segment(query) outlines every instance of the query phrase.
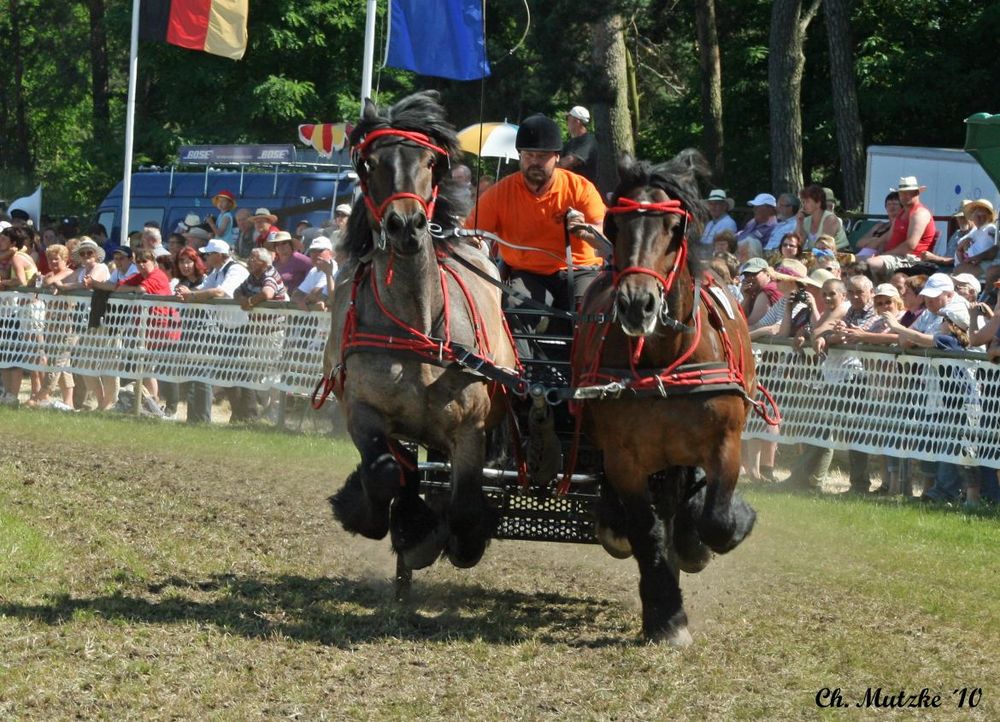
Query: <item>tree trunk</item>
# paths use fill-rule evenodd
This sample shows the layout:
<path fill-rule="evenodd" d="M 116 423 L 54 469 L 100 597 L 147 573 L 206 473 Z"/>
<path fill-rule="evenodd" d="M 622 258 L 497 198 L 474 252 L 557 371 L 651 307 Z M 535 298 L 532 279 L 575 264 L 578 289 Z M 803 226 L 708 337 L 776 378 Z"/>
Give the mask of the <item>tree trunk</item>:
<path fill-rule="evenodd" d="M 107 41 L 105 27 L 105 0 L 87 0 L 90 25 L 90 49 L 92 84 L 93 132 L 95 139 L 106 139 L 110 126 L 110 118 Z"/>
<path fill-rule="evenodd" d="M 822 0 L 813 0 L 809 8 L 803 13 L 802 0 L 774 0 L 772 5 L 768 65 L 770 133 L 771 141 L 771 174 L 772 190 L 777 194 L 784 192 L 796 193 L 803 187 L 802 154 L 801 87 L 805 61 L 803 47 L 806 30 Z"/>
<path fill-rule="evenodd" d="M 701 93 L 701 108 L 704 136 L 703 146 L 709 162 L 712 166 L 717 184 L 721 184 L 724 177 L 724 142 L 721 73 L 721 58 L 716 25 L 714 0 L 697 0 L 695 7 L 698 43 L 700 52 L 699 60 Z"/>
<path fill-rule="evenodd" d="M 16 29 L 10 35 L 10 51 L 14 69 L 14 100 L 13 98 L 15 127 L 14 148 L 11 159 L 15 166 L 27 174 L 31 174 L 33 170 L 32 164 L 24 87 L 24 51 L 20 42 L 20 35 L 17 29 L 20 23 L 19 14 L 19 7 L 16 0 L 10 0 L 9 6 L 10 16 L 10 27 Z"/>
<path fill-rule="evenodd" d="M 848 2 L 844 0 L 823 0 L 829 48 L 833 108 L 844 188 L 842 205 L 845 210 L 859 210 L 864 200 L 865 159 L 862 127 L 859 113 L 850 26 Z"/>
<path fill-rule="evenodd" d="M 634 154 L 634 139 L 628 103 L 627 65 L 622 16 L 612 15 L 592 26 L 592 32 L 594 40 L 591 59 L 595 70 L 594 96 L 595 100 L 591 108 L 598 149 L 598 189 L 604 194 L 614 189 L 617 184 L 617 158 L 624 153 Z"/>

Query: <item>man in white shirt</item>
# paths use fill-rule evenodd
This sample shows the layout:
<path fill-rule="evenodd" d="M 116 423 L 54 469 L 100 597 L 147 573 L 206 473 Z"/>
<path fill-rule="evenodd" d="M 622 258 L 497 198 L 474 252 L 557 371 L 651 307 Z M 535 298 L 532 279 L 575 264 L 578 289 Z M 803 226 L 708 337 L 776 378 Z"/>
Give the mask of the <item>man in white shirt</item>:
<path fill-rule="evenodd" d="M 748 206 L 753 210 L 753 216 L 738 233 L 736 237 L 738 242 L 742 241 L 747 238 L 756 238 L 760 243 L 762 248 L 769 245 L 770 239 L 777 224 L 776 212 L 777 202 L 773 195 L 766 193 L 759 193 L 755 198 L 748 202 Z"/>
<path fill-rule="evenodd" d="M 232 259 L 229 244 L 221 239 L 212 239 L 199 251 L 203 254 L 206 267 L 209 271 L 201 285 L 193 290 L 178 286 L 176 293 L 182 300 L 194 302 L 220 298 L 233 298 L 234 292 L 249 277 L 249 272 L 243 265 Z"/>
<path fill-rule="evenodd" d="M 916 346 L 930 348 L 936 347 L 934 337 L 939 331 L 946 309 L 958 315 L 963 315 L 966 320 L 969 316 L 969 303 L 955 292 L 953 279 L 945 273 L 935 273 L 929 277 L 919 295 L 924 299 L 926 309 L 909 328 L 903 326 L 890 314 L 883 314 L 891 330 L 898 334 L 900 347 Z"/>
<path fill-rule="evenodd" d="M 206 266 L 209 271 L 202 283 L 197 289 L 192 290 L 182 286 L 177 286 L 176 295 L 184 301 L 193 302 L 225 298 L 232 299 L 235 291 L 249 276 L 248 270 L 241 264 L 231 258 L 229 244 L 221 239 L 212 239 L 201 249 Z M 187 422 L 192 423 L 207 423 L 211 422 L 212 400 L 212 385 L 204 382 L 191 382 L 189 392 Z M 244 389 L 232 389 L 232 391 L 243 393 Z M 232 404 L 235 397 L 231 397 Z"/>
<path fill-rule="evenodd" d="M 776 225 L 772 230 L 767 243 L 763 246 L 765 252 L 779 250 L 783 238 L 790 233 L 795 233 L 797 226 L 797 215 L 799 208 L 799 201 L 796 195 L 788 193 L 783 193 L 777 197 L 776 216 Z"/>
<path fill-rule="evenodd" d="M 322 311 L 327 309 L 326 301 L 334 287 L 334 278 L 338 269 L 338 265 L 334 258 L 333 245 L 329 238 L 322 236 L 318 236 L 312 240 L 308 248 L 308 253 L 313 263 L 313 267 L 299 286 L 292 294 L 292 299 L 301 310 L 317 310 Z"/>
<path fill-rule="evenodd" d="M 734 207 L 734 200 L 726 196 L 726 192 L 721 189 L 714 189 L 709 193 L 708 197 L 704 199 L 711 217 L 705 227 L 700 240 L 700 245 L 704 252 L 710 255 L 713 248 L 715 236 L 719 233 L 727 230 L 736 235 L 737 227 L 735 220 L 727 213 Z"/>
<path fill-rule="evenodd" d="M 116 285 L 126 278 L 139 272 L 132 260 L 133 250 L 126 246 L 115 246 L 112 253 L 113 261 L 112 269 L 108 282 L 112 284 Z"/>

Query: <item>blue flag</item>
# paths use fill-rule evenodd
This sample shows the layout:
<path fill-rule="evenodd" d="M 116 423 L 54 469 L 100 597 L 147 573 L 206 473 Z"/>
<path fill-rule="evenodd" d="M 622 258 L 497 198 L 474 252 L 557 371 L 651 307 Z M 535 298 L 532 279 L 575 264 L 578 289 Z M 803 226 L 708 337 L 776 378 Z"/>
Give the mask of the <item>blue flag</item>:
<path fill-rule="evenodd" d="M 390 0 L 389 38 L 386 54 L 386 65 L 409 70 L 424 75 L 460 80 L 479 79 L 490 75 L 484 39 L 482 0 Z"/>

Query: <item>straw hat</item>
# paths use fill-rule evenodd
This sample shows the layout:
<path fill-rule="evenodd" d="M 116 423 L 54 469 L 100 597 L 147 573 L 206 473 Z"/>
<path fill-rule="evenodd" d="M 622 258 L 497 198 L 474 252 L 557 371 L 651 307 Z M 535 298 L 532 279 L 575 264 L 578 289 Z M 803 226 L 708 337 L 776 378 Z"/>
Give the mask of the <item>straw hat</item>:
<path fill-rule="evenodd" d="M 830 271 L 824 268 L 816 268 L 810 272 L 809 277 L 814 281 L 821 286 L 827 281 L 836 279 L 838 277 Z"/>
<path fill-rule="evenodd" d="M 791 281 L 808 285 L 819 287 L 821 284 L 811 278 L 805 265 L 800 261 L 793 259 L 783 259 L 775 268 L 771 269 L 770 274 L 774 280 L 778 280 Z"/>
<path fill-rule="evenodd" d="M 890 283 L 882 283 L 875 287 L 873 296 L 883 296 L 893 298 L 901 298 L 898 289 Z"/>
<path fill-rule="evenodd" d="M 276 215 L 272 214 L 267 208 L 258 208 L 251 217 L 251 221 L 266 220 L 270 223 L 274 223 L 278 220 Z"/>
<path fill-rule="evenodd" d="M 292 242 L 292 235 L 285 231 L 277 231 L 269 234 L 264 242 L 267 244 L 275 244 L 283 242 Z"/>
<path fill-rule="evenodd" d="M 923 192 L 927 187 L 919 184 L 917 178 L 914 176 L 907 176 L 899 178 L 899 183 L 897 188 L 890 188 L 890 192 L 912 191 Z"/>
<path fill-rule="evenodd" d="M 79 259 L 82 251 L 87 250 L 91 250 L 95 252 L 98 263 L 102 263 L 105 258 L 105 252 L 102 247 L 90 238 L 84 238 L 74 251 L 74 255 Z"/>
<path fill-rule="evenodd" d="M 963 199 L 960 203 L 958 208 L 952 217 L 964 217 L 967 205 L 972 201 L 969 199 Z"/>
<path fill-rule="evenodd" d="M 715 201 L 724 202 L 727 204 L 729 210 L 733 209 L 735 202 L 733 198 L 727 196 L 725 190 L 721 189 L 713 189 L 704 200 L 706 203 Z"/>
<path fill-rule="evenodd" d="M 988 199 L 981 198 L 979 199 L 973 200 L 964 205 L 962 209 L 967 218 L 971 217 L 977 209 L 982 209 L 986 211 L 989 218 L 989 222 L 996 220 L 996 212 L 992 204 Z"/>

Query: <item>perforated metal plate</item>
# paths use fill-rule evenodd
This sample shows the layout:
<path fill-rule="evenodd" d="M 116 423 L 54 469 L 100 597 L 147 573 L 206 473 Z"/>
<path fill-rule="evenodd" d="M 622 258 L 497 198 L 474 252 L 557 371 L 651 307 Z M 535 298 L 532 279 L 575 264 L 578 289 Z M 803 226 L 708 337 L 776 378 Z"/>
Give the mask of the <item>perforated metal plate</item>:
<path fill-rule="evenodd" d="M 587 484 L 585 489 L 572 491 L 565 496 L 558 496 L 553 493 L 539 493 L 523 492 L 516 481 L 497 482 L 493 480 L 493 485 L 484 486 L 484 493 L 500 513 L 501 518 L 494 538 L 501 539 L 579 543 L 597 543 L 595 532 L 594 504 L 598 498 L 596 484 Z M 450 493 L 450 484 L 446 479 L 442 479 L 439 472 L 424 472 L 421 489 L 426 498 Z"/>

